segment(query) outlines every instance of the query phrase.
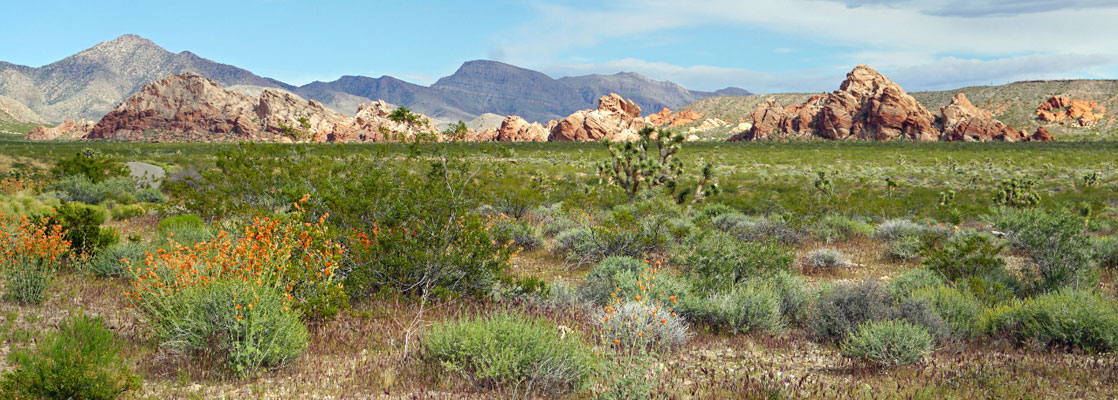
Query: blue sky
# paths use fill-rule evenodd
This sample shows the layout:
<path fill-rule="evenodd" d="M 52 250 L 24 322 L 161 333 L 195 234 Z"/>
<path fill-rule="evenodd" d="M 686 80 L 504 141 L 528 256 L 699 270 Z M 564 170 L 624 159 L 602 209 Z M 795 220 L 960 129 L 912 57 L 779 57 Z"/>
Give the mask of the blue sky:
<path fill-rule="evenodd" d="M 1113 1 L 1085 0 L 744 0 L 484 1 L 343 1 L 243 0 L 174 2 L 152 1 L 65 1 L 20 1 L 3 7 L 8 17 L 0 27 L 0 60 L 32 66 L 41 66 L 125 33 L 141 34 L 173 52 L 188 50 L 201 56 L 295 84 L 335 79 L 342 75 L 393 76 L 425 85 L 453 72 L 463 61 L 492 58 L 555 76 L 629 71 L 707 91 L 733 85 L 760 92 L 833 90 L 850 67 L 863 62 L 877 68 L 909 90 L 937 89 L 1029 79 L 1118 78 L 1118 8 Z"/>

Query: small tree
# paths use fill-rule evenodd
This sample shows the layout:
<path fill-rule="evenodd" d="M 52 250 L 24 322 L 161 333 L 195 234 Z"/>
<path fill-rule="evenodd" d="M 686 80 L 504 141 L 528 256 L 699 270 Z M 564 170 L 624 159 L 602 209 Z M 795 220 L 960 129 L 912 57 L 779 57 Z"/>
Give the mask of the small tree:
<path fill-rule="evenodd" d="M 684 168 L 683 162 L 677 156 L 684 140 L 681 134 L 663 130 L 656 131 L 649 126 L 638 131 L 638 139 L 634 141 L 618 142 L 604 141 L 610 153 L 610 159 L 602 162 L 598 167 L 600 177 L 604 181 L 616 183 L 625 191 L 630 200 L 634 200 L 643 187 L 651 190 L 662 185 L 674 194 L 678 184 L 678 179 Z M 717 191 L 717 186 L 713 182 L 713 166 L 709 164 L 703 169 L 703 175 L 695 191 L 696 201 Z M 685 189 L 677 199 L 681 200 L 689 193 L 691 189 Z M 653 132 L 657 137 L 653 139 Z"/>

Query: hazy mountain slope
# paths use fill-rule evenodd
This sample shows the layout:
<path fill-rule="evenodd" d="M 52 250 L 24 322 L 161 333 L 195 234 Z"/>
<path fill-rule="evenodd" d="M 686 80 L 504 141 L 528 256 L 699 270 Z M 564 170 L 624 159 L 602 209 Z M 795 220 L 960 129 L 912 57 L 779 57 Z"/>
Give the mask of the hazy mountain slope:
<path fill-rule="evenodd" d="M 35 126 L 47 123 L 41 117 L 18 101 L 4 96 L 0 96 L 0 133 L 19 134 L 24 134 Z"/>

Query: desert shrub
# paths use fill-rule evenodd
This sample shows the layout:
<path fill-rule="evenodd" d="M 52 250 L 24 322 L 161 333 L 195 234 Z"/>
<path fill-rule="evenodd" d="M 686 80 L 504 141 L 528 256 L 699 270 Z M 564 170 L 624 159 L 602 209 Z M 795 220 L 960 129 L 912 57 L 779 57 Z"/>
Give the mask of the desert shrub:
<path fill-rule="evenodd" d="M 140 388 L 140 379 L 131 372 L 128 361 L 119 354 L 120 344 L 111 331 L 105 328 L 102 319 L 78 315 L 63 322 L 58 331 L 41 341 L 33 352 L 23 350 L 14 352 L 8 357 L 17 367 L 4 374 L 0 387 L 5 398 L 96 399 L 116 399 L 125 393 Z"/>
<path fill-rule="evenodd" d="M 31 190 L 24 190 L 10 195 L 0 196 L 0 213 L 15 216 L 26 216 L 31 217 L 49 215 L 53 213 L 55 209 L 61 205 L 60 200 L 51 193 L 45 193 L 37 196 L 32 194 Z"/>
<path fill-rule="evenodd" d="M 581 224 L 572 219 L 564 217 L 558 217 L 553 219 L 544 225 L 542 233 L 547 237 L 555 237 L 563 232 L 581 227 Z"/>
<path fill-rule="evenodd" d="M 695 218 L 695 223 L 700 224 L 709 222 L 714 218 L 724 214 L 737 213 L 738 211 L 732 207 L 721 203 L 708 203 L 700 209 Z"/>
<path fill-rule="evenodd" d="M 913 293 L 911 297 L 926 299 L 931 306 L 932 310 L 945 321 L 950 329 L 951 335 L 956 338 L 963 338 L 971 336 L 980 331 L 983 308 L 976 298 L 969 292 L 946 286 L 939 286 L 921 289 Z"/>
<path fill-rule="evenodd" d="M 1104 237 L 1097 237 L 1093 239 L 1094 256 L 1100 267 L 1109 268 L 1113 269 L 1118 267 L 1118 236 L 1112 235 Z"/>
<path fill-rule="evenodd" d="M 889 318 L 893 316 L 892 299 L 887 289 L 877 281 L 865 281 L 857 284 L 844 283 L 832 286 L 823 292 L 815 305 L 807 322 L 811 331 L 818 339 L 828 342 L 835 342 L 843 340 L 865 322 L 877 321 Z"/>
<path fill-rule="evenodd" d="M 864 222 L 836 214 L 828 214 L 815 223 L 812 229 L 812 234 L 817 240 L 821 240 L 829 243 L 845 241 L 858 237 L 862 237 L 870 235 L 873 230 L 872 226 Z"/>
<path fill-rule="evenodd" d="M 579 296 L 587 302 L 600 306 L 615 302 L 619 299 L 627 301 L 642 297 L 647 300 L 654 300 L 667 304 L 676 296 L 688 292 L 687 283 L 657 268 L 653 268 L 643 262 L 630 257 L 609 257 L 597 264 L 588 274 L 586 280 L 578 288 Z"/>
<path fill-rule="evenodd" d="M 764 242 L 743 242 L 726 233 L 714 231 L 700 233 L 686 245 L 688 253 L 684 255 L 682 260 L 692 280 L 701 290 L 714 291 L 726 290 L 749 278 L 789 270 L 795 257 L 791 250 L 780 245 Z"/>
<path fill-rule="evenodd" d="M 690 336 L 687 325 L 683 318 L 661 307 L 655 302 L 640 300 L 642 301 L 627 301 L 617 304 L 606 306 L 596 313 L 595 319 L 601 322 L 601 330 L 604 342 L 616 348 L 633 349 L 644 349 L 654 351 L 670 351 L 683 345 Z"/>
<path fill-rule="evenodd" d="M 437 362 L 448 372 L 462 376 L 480 386 L 513 386 L 530 390 L 544 390 L 562 392 L 579 390 L 585 386 L 596 369 L 597 361 L 590 346 L 584 343 L 574 334 L 565 334 L 550 322 L 509 314 L 499 314 L 440 322 L 428 329 L 422 340 L 424 357 Z"/>
<path fill-rule="evenodd" d="M 932 337 L 925 328 L 905 321 L 891 320 L 873 321 L 861 325 L 851 337 L 842 344 L 842 352 L 844 356 L 857 359 L 881 367 L 891 367 L 908 364 L 919 361 L 932 350 Z"/>
<path fill-rule="evenodd" d="M 580 296 L 577 287 L 563 280 L 558 280 L 550 283 L 546 295 L 540 299 L 543 304 L 548 307 L 561 309 L 574 308 L 581 308 L 589 304 Z"/>
<path fill-rule="evenodd" d="M 837 250 L 829 248 L 820 248 L 807 253 L 805 263 L 809 269 L 820 271 L 832 271 L 846 266 L 850 264 L 850 260 L 843 254 Z"/>
<path fill-rule="evenodd" d="M 800 243 L 801 239 L 798 233 L 782 220 L 770 217 L 756 218 L 749 217 L 739 213 L 726 213 L 712 218 L 710 223 L 714 228 L 732 235 L 736 238 L 743 241 L 766 242 L 775 242 L 787 245 L 794 245 Z"/>
<path fill-rule="evenodd" d="M 926 328 L 931 335 L 937 340 L 943 340 L 951 337 L 951 329 L 941 316 L 936 313 L 930 300 L 924 297 L 910 297 L 902 299 L 897 306 L 896 315 L 896 319 L 905 321 Z"/>
<path fill-rule="evenodd" d="M 807 314 L 808 307 L 810 304 L 815 293 L 808 285 L 803 278 L 791 272 L 785 271 L 780 271 L 764 279 L 779 296 L 781 300 L 781 315 L 787 323 L 798 323 L 803 321 Z"/>
<path fill-rule="evenodd" d="M 666 221 L 666 225 L 664 227 L 674 240 L 681 240 L 689 236 L 696 231 L 696 225 L 689 219 L 681 217 L 675 217 L 677 218 L 672 218 Z"/>
<path fill-rule="evenodd" d="M 159 341 L 165 349 L 186 354 L 215 355 L 233 372 L 240 376 L 252 374 L 262 369 L 282 367 L 290 363 L 306 348 L 307 332 L 298 311 L 291 307 L 280 289 L 269 286 L 258 286 L 252 282 L 233 280 L 221 280 L 213 284 L 187 287 L 174 295 L 160 300 L 158 305 L 148 302 L 141 304 L 152 320 Z"/>
<path fill-rule="evenodd" d="M 497 235 L 499 238 L 499 243 L 510 241 L 516 246 L 525 250 L 532 250 L 542 246 L 543 240 L 535 226 L 528 223 L 516 221 L 502 221 L 497 226 Z"/>
<path fill-rule="evenodd" d="M 997 273 L 1004 269 L 1005 263 L 999 256 L 1002 247 L 989 236 L 980 234 L 955 235 L 943 248 L 930 251 L 923 263 L 925 268 L 943 275 L 947 280 L 952 281 L 974 277 L 982 277 Z"/>
<path fill-rule="evenodd" d="M 98 204 L 110 200 L 126 204 L 137 202 L 135 182 L 127 177 L 111 177 L 99 182 L 95 183 L 83 175 L 77 175 L 64 178 L 56 182 L 52 187 L 60 196 L 63 200 L 79 202 L 86 204 Z"/>
<path fill-rule="evenodd" d="M 557 254 L 562 255 L 567 261 L 582 265 L 591 263 L 595 260 L 601 259 L 607 256 L 603 250 L 603 246 L 595 236 L 595 234 L 590 228 L 578 227 L 563 231 L 555 237 L 554 244 L 552 251 Z"/>
<path fill-rule="evenodd" d="M 215 232 L 208 228 L 202 219 L 196 215 L 192 214 L 182 214 L 162 219 L 157 226 L 160 237 L 172 239 L 176 242 L 182 244 L 189 245 L 210 240 L 214 238 Z"/>
<path fill-rule="evenodd" d="M 1033 265 L 1037 290 L 1043 292 L 1065 287 L 1080 288 L 1090 288 L 1097 282 L 1088 238 L 1083 232 L 1084 224 L 1082 218 L 1068 212 L 1049 212 L 1041 209 L 1019 210 L 1008 208 L 999 208 L 992 218 L 995 226 L 1008 232 L 1011 245 L 1028 253 Z"/>
<path fill-rule="evenodd" d="M 108 213 L 104 208 L 73 202 L 69 202 L 56 209 L 56 213 L 51 217 L 51 223 L 60 225 L 65 233 L 64 236 L 73 250 L 79 253 L 93 253 L 105 247 L 119 242 L 119 234 L 114 230 L 100 226 L 105 222 Z"/>
<path fill-rule="evenodd" d="M 916 223 L 906 219 L 893 219 L 882 222 L 873 228 L 872 235 L 876 238 L 888 241 L 895 241 L 905 237 L 918 237 L 924 232 L 924 227 Z"/>
<path fill-rule="evenodd" d="M 1007 332 L 1021 339 L 1033 338 L 1046 345 L 1063 345 L 1076 346 L 1089 351 L 1108 352 L 1118 347 L 1118 308 L 1113 301 L 1090 291 L 1070 289 L 1060 289 L 1002 309 L 993 317 L 987 317 L 990 330 Z"/>
<path fill-rule="evenodd" d="M 46 291 L 53 278 L 58 265 L 70 250 L 70 243 L 66 240 L 61 226 L 50 224 L 47 219 L 36 224 L 26 217 L 16 219 L 0 213 L 0 268 L 6 281 L 6 297 L 20 303 L 29 304 L 39 304 L 44 300 Z"/>
<path fill-rule="evenodd" d="M 924 246 L 923 240 L 919 236 L 911 235 L 903 236 L 889 243 L 888 253 L 891 258 L 902 261 L 908 261 L 918 258 L 922 253 Z"/>
<path fill-rule="evenodd" d="M 122 163 L 95 150 L 86 148 L 69 158 L 60 159 L 50 171 L 58 178 L 73 176 L 84 176 L 93 183 L 98 183 L 113 177 L 124 177 L 128 175 L 128 170 Z"/>
<path fill-rule="evenodd" d="M 136 194 L 136 200 L 140 202 L 151 203 L 166 203 L 166 197 L 159 189 L 153 188 L 148 188 L 138 191 Z"/>
<path fill-rule="evenodd" d="M 321 219 L 316 223 L 303 223 L 300 211 L 291 215 L 279 218 L 259 218 L 243 228 L 243 236 L 233 239 L 223 233 L 211 240 L 191 247 L 172 241 L 166 250 L 154 257 L 130 265 L 130 272 L 134 277 L 134 290 L 128 293 L 135 305 L 153 319 L 160 319 L 170 312 L 164 309 L 171 300 L 187 289 L 228 281 L 247 282 L 259 287 L 276 289 L 285 302 L 282 306 L 296 311 L 308 320 L 315 321 L 331 318 L 349 304 L 338 272 L 344 251 L 341 246 L 330 238 L 329 228 Z"/>
<path fill-rule="evenodd" d="M 85 267 L 99 277 L 122 277 L 131 278 L 128 265 L 141 264 L 149 253 L 154 255 L 157 250 L 154 246 L 137 242 L 126 242 L 107 247 L 88 260 Z"/>
<path fill-rule="evenodd" d="M 907 271 L 889 282 L 889 289 L 894 298 L 906 298 L 912 293 L 921 289 L 943 285 L 945 281 L 942 275 L 925 268 L 919 268 Z"/>
<path fill-rule="evenodd" d="M 747 332 L 754 330 L 769 332 L 777 331 L 783 327 L 782 310 L 783 303 L 779 292 L 766 282 L 759 281 L 737 287 L 730 291 L 712 294 L 706 297 L 692 296 L 685 298 L 680 307 L 680 312 L 691 320 L 719 328 L 725 328 L 737 332 Z"/>
<path fill-rule="evenodd" d="M 136 204 L 129 205 L 121 205 L 111 209 L 112 218 L 115 220 L 119 220 L 128 219 L 143 215 L 147 213 L 147 211 L 142 205 Z"/>
<path fill-rule="evenodd" d="M 716 229 L 736 236 L 743 235 L 757 223 L 757 219 L 737 212 L 729 212 L 720 214 L 711 217 L 709 222 L 710 226 Z"/>

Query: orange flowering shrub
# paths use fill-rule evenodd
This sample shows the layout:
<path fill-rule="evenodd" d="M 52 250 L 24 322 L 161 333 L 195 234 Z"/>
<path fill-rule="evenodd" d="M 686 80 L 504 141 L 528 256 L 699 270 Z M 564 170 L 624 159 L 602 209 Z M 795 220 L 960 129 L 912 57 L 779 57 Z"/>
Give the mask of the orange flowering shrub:
<path fill-rule="evenodd" d="M 689 337 L 687 323 L 672 310 L 677 303 L 677 294 L 663 295 L 655 289 L 657 277 L 661 272 L 658 268 L 648 267 L 641 272 L 637 284 L 640 291 L 631 298 L 625 298 L 622 294 L 622 287 L 618 286 L 610 295 L 610 301 L 597 314 L 600 324 L 599 333 L 602 339 L 602 343 L 618 350 L 658 351 L 679 348 Z"/>
<path fill-rule="evenodd" d="M 60 226 L 44 223 L 35 224 L 27 217 L 16 218 L 0 213 L 0 266 L 7 281 L 7 296 L 19 302 L 38 304 L 44 299 L 44 294 L 59 264 L 70 249 L 70 243 L 64 239 L 64 232 Z"/>
<path fill-rule="evenodd" d="M 285 298 L 284 307 L 299 310 L 308 320 L 319 320 L 332 317 L 348 304 L 347 298 L 337 272 L 344 251 L 341 245 L 329 239 L 325 216 L 316 223 L 301 223 L 302 214 L 300 204 L 308 201 L 306 197 L 295 204 L 296 212 L 288 218 L 257 218 L 244 228 L 244 235 L 234 239 L 222 230 L 216 238 L 189 246 L 178 244 L 170 233 L 170 249 L 147 255 L 142 264 L 128 267 L 134 278 L 132 290 L 126 293 L 139 307 L 158 308 L 161 302 L 189 288 L 209 285 L 221 281 L 238 281 L 260 288 L 278 289 Z M 158 311 L 150 308 L 149 313 Z"/>

